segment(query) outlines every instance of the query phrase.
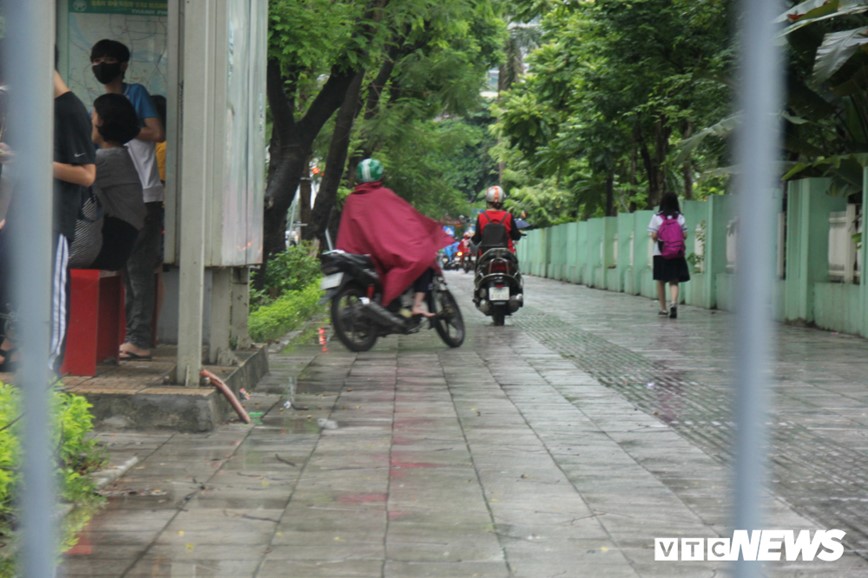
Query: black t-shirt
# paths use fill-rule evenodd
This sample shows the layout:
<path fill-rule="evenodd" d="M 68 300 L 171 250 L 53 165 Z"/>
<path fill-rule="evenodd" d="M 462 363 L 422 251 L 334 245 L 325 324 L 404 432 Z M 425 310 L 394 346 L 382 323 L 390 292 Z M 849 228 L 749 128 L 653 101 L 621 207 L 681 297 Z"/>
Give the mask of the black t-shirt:
<path fill-rule="evenodd" d="M 95 164 L 95 152 L 91 137 L 91 120 L 84 105 L 74 93 L 67 92 L 55 98 L 54 105 L 54 161 L 74 165 Z M 87 191 L 86 187 L 54 179 L 54 210 L 53 231 L 62 233 L 71 243 L 74 237 L 76 219 Z"/>

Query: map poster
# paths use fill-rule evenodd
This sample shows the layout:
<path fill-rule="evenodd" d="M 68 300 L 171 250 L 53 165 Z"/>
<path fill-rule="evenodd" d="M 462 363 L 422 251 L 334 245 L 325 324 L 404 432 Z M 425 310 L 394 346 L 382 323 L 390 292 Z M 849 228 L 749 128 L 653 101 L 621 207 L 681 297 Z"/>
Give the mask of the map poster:
<path fill-rule="evenodd" d="M 70 12 L 82 14 L 87 13 L 114 14 L 149 16 L 167 16 L 168 0 L 70 0 Z"/>

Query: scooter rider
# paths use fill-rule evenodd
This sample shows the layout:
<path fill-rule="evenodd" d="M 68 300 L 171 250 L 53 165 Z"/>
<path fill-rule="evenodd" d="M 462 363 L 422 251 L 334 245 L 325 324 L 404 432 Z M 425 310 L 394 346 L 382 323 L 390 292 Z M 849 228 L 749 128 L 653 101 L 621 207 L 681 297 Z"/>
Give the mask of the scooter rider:
<path fill-rule="evenodd" d="M 349 253 L 370 255 L 383 281 L 382 305 L 387 306 L 412 284 L 414 289 L 412 315 L 431 316 L 424 304 L 426 295 L 430 290 L 434 275 L 432 267 L 438 250 L 454 241 L 442 229 L 441 224 L 418 212 L 411 204 L 383 185 L 384 171 L 382 163 L 376 159 L 371 158 L 360 161 L 356 169 L 357 185 L 344 204 L 335 247 Z"/>
<path fill-rule="evenodd" d="M 459 243 L 458 247 L 458 251 L 460 255 L 460 266 L 464 267 L 467 260 L 471 258 L 470 253 L 471 249 L 471 245 L 470 241 L 472 234 L 470 231 L 465 231 Z"/>
<path fill-rule="evenodd" d="M 487 209 L 479 214 L 476 221 L 475 232 L 471 240 L 474 246 L 479 247 L 478 255 L 482 255 L 486 247 L 504 243 L 510 252 L 515 253 L 515 247 L 514 242 L 520 239 L 522 235 L 516 224 L 513 216 L 510 212 L 503 210 L 503 203 L 506 199 L 506 195 L 502 187 L 495 185 L 489 187 L 486 192 Z M 490 224 L 501 225 L 505 230 L 505 236 L 498 226 L 496 235 L 491 229 L 488 234 L 483 233 Z M 505 237 L 505 239 L 497 239 L 497 237 Z"/>

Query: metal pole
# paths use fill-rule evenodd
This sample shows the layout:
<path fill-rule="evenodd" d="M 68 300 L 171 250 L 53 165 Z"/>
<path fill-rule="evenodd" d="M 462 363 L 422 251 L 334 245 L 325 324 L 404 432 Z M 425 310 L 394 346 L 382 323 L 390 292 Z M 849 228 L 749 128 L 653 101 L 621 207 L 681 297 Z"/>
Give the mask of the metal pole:
<path fill-rule="evenodd" d="M 14 191 L 14 230 L 20 234 L 12 240 L 14 258 L 13 289 L 16 305 L 16 339 L 20 342 L 21 364 L 16 381 L 22 393 L 23 426 L 22 431 L 23 462 L 18 498 L 21 515 L 20 575 L 30 578 L 54 577 L 56 571 L 57 537 L 53 458 L 50 440 L 49 367 L 49 323 L 52 209 L 53 103 L 54 37 L 55 0 L 6 1 L 5 5 L 6 21 L 6 52 L 3 56 L 10 94 L 7 130 L 15 157 L 13 170 L 18 179 Z"/>
<path fill-rule="evenodd" d="M 775 167 L 779 154 L 780 138 L 779 115 L 782 86 L 782 71 L 779 51 L 775 45 L 776 31 L 773 21 L 783 9 L 777 1 L 742 0 L 740 47 L 740 107 L 745 117 L 736 141 L 736 158 L 740 171 L 737 190 L 738 232 L 736 293 L 737 299 L 735 376 L 736 380 L 735 498 L 734 529 L 762 529 L 762 498 L 766 482 L 767 442 L 766 422 L 769 402 L 770 369 L 774 354 L 771 307 L 773 267 L 772 250 L 775 227 L 773 197 L 777 177 Z M 735 562 L 735 576 L 743 578 L 761 576 L 761 566 L 744 560 Z"/>
<path fill-rule="evenodd" d="M 176 382 L 189 387 L 198 387 L 202 363 L 205 251 L 207 237 L 206 216 L 208 212 L 209 172 L 213 170 L 212 161 L 215 148 L 211 140 L 213 136 L 214 84 L 214 57 L 211 53 L 217 10 L 226 3 L 185 0 L 184 5 L 182 73 L 184 79 L 181 124 L 183 165 L 180 183 L 180 217 L 183 223 L 180 234 L 179 307 L 179 325 Z"/>

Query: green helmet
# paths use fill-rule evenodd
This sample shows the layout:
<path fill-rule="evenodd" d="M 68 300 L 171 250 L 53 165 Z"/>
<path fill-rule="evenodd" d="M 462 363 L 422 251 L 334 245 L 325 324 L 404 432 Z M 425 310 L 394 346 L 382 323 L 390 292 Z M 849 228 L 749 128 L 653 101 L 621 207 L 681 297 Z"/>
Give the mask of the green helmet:
<path fill-rule="evenodd" d="M 379 181 L 383 179 L 384 169 L 382 164 L 379 160 L 370 158 L 360 161 L 356 168 L 356 176 L 358 181 L 363 183 Z"/>

